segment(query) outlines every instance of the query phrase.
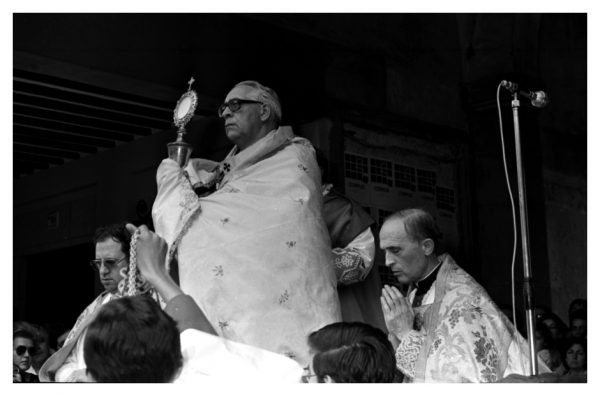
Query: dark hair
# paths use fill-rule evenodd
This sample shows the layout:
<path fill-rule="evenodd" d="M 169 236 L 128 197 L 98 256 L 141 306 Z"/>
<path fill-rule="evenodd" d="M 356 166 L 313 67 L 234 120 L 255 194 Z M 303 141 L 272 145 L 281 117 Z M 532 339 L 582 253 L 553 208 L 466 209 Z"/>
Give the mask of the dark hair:
<path fill-rule="evenodd" d="M 329 376 L 337 383 L 389 383 L 394 382 L 396 366 L 395 356 L 391 345 L 384 344 L 379 338 L 371 337 L 366 337 L 357 342 L 334 349 L 318 353 L 313 358 L 313 369 L 319 381 L 323 381 L 325 376 Z"/>
<path fill-rule="evenodd" d="M 380 339 L 382 342 L 389 341 L 385 333 L 381 330 L 368 324 L 360 322 L 337 322 L 325 326 L 318 330 L 311 333 L 308 337 L 308 343 L 313 352 L 323 352 L 329 350 L 338 348 L 345 345 L 349 345 L 358 341 L 366 337 L 374 337 Z"/>
<path fill-rule="evenodd" d="M 24 321 L 20 320 L 18 321 L 14 321 L 13 324 L 13 333 L 18 331 L 19 330 L 24 330 L 28 333 L 29 333 L 33 335 L 35 332 L 35 327 L 31 323 Z"/>
<path fill-rule="evenodd" d="M 566 325 L 557 315 L 550 311 L 549 311 L 540 316 L 539 320 L 538 318 L 538 323 L 543 324 L 544 321 L 549 319 L 553 321 L 556 325 L 558 329 L 559 333 L 559 337 L 558 341 L 562 341 L 567 331 L 567 327 Z"/>
<path fill-rule="evenodd" d="M 182 358 L 179 333 L 173 319 L 166 314 L 154 300 L 146 296 L 135 296 L 116 299 L 104 305 L 88 328 L 84 345 L 84 356 L 89 374 L 98 382 L 171 382 L 182 365 Z"/>
<path fill-rule="evenodd" d="M 569 318 L 574 312 L 581 311 L 579 310 L 587 311 L 587 299 L 578 298 L 573 300 L 572 300 L 569 306 Z"/>
<path fill-rule="evenodd" d="M 17 338 L 22 338 L 31 340 L 35 345 L 35 340 L 34 335 L 30 332 L 24 329 L 18 329 L 14 331 L 13 332 L 13 341 Z"/>
<path fill-rule="evenodd" d="M 421 241 L 430 238 L 434 243 L 434 252 L 439 254 L 440 248 L 440 243 L 442 235 L 434 218 L 429 212 L 419 208 L 411 208 L 396 212 L 390 215 L 385 219 L 384 223 L 390 220 L 402 220 L 407 234 L 415 241 Z"/>
<path fill-rule="evenodd" d="M 587 312 L 584 310 L 580 309 L 572 312 L 570 316 L 570 323 L 574 322 L 573 321 L 573 320 L 580 319 L 587 320 Z"/>
<path fill-rule="evenodd" d="M 394 382 L 397 374 L 395 357 L 393 348 L 385 333 L 381 330 L 365 323 L 357 322 L 338 322 L 326 326 L 308 335 L 308 344 L 315 354 L 313 358 L 313 369 L 319 381 L 323 381 L 324 377 L 328 375 L 337 382 Z"/>
<path fill-rule="evenodd" d="M 121 249 L 128 259 L 130 258 L 130 249 L 131 235 L 125 226 L 127 222 L 122 222 L 98 227 L 95 232 L 93 239 L 94 245 L 107 239 L 111 239 L 121 244 Z"/>
<path fill-rule="evenodd" d="M 48 332 L 45 327 L 38 324 L 21 321 L 13 322 L 13 331 L 21 330 L 21 329 L 31 333 L 34 338 L 34 342 L 37 344 L 44 342 L 47 343 L 49 342 L 49 336 Z"/>

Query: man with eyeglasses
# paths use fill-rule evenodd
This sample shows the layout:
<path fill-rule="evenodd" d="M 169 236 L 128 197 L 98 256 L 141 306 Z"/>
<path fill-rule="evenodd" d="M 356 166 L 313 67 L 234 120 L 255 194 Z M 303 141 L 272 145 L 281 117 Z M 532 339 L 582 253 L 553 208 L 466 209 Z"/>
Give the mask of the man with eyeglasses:
<path fill-rule="evenodd" d="M 281 126 L 281 107 L 277 94 L 271 89 L 255 81 L 244 81 L 234 86 L 218 109 L 218 115 L 223 120 L 226 136 L 236 145 L 223 161 L 215 162 L 202 159 L 191 159 L 184 171 L 174 160 L 164 159 L 157 171 L 158 192 L 153 207 L 153 221 L 156 231 L 168 244 L 171 258 L 177 254 L 180 288 L 195 300 L 220 336 L 288 356 L 305 365 L 309 357 L 306 334 L 341 319 L 334 270 L 330 265 L 331 253 L 328 232 L 321 214 L 322 204 L 320 174 L 312 145 L 305 139 L 295 136 L 290 126 Z M 198 197 L 192 189 L 205 191 Z"/>
<path fill-rule="evenodd" d="M 131 236 L 125 227 L 125 223 L 120 223 L 100 227 L 96 230 L 93 240 L 95 247 L 95 259 L 90 261 L 91 268 L 98 274 L 100 282 L 104 288 L 103 292 L 94 299 L 79 316 L 74 326 L 69 333 L 62 347 L 47 360 L 40 370 L 40 379 L 43 383 L 47 381 L 64 382 L 78 382 L 87 380 L 85 373 L 86 366 L 83 357 L 83 342 L 86 329 L 103 305 L 112 300 L 120 297 L 119 288 L 119 283 L 126 273 L 129 263 L 129 255 Z"/>
<path fill-rule="evenodd" d="M 32 363 L 32 357 L 35 352 L 34 341 L 33 335 L 25 330 L 18 330 L 13 333 L 13 382 L 23 383 L 34 382 L 39 382 L 38 377 L 34 374 L 26 372 L 30 367 Z"/>

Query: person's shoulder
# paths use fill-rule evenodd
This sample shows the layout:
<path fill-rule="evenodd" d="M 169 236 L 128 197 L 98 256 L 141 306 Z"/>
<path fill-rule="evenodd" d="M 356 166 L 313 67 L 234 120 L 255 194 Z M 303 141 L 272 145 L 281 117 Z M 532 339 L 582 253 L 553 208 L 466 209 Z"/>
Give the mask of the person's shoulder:
<path fill-rule="evenodd" d="M 307 139 L 301 137 L 295 136 L 290 140 L 290 144 L 286 147 L 296 150 L 303 153 L 309 153 L 314 156 L 316 156 L 314 147 L 311 142 Z"/>
<path fill-rule="evenodd" d="M 453 290 L 458 291 L 469 291 L 468 293 L 475 299 L 478 290 L 482 288 L 477 282 L 469 273 L 459 266 L 450 254 L 446 253 L 443 253 L 438 256 L 441 258 L 442 262 L 440 270 L 437 276 L 438 279 L 444 279 L 446 283 L 445 287 L 447 291 Z"/>
<path fill-rule="evenodd" d="M 107 291 L 103 291 L 92 300 L 87 305 L 80 313 L 80 317 L 83 316 L 88 315 L 99 307 L 103 305 L 109 294 Z"/>
<path fill-rule="evenodd" d="M 88 306 L 96 305 L 96 304 L 100 303 L 104 303 L 110 301 L 109 297 L 110 295 L 110 293 L 108 291 L 104 290 L 93 299 Z"/>

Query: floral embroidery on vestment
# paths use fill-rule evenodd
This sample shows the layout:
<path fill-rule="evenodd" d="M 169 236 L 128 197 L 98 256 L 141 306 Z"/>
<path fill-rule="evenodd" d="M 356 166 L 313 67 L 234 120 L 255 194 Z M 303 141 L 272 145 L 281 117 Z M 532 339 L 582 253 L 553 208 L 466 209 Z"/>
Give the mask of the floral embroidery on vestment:
<path fill-rule="evenodd" d="M 219 321 L 218 324 L 221 329 L 222 330 L 223 330 L 229 326 L 229 323 L 226 321 Z"/>
<path fill-rule="evenodd" d="M 222 265 L 218 265 L 213 268 L 213 272 L 215 273 L 215 276 L 220 277 L 218 276 L 222 277 L 224 273 L 223 267 Z"/>
<path fill-rule="evenodd" d="M 290 295 L 288 291 L 286 289 L 279 298 L 278 302 L 280 303 L 278 304 L 282 304 L 288 301 L 290 297 Z"/>
<path fill-rule="evenodd" d="M 358 252 L 350 249 L 335 248 L 332 252 L 333 254 L 333 260 L 334 268 L 338 282 L 345 285 L 355 283 L 364 280 L 368 274 L 369 268 L 366 268 L 364 261 Z"/>
<path fill-rule="evenodd" d="M 415 365 L 422 346 L 423 346 L 425 339 L 424 335 L 422 333 L 412 330 L 400 342 L 400 344 L 396 351 L 396 356 L 397 366 L 403 373 L 409 377 L 414 378 L 415 374 Z"/>
<path fill-rule="evenodd" d="M 477 361 L 484 366 L 480 371 L 486 382 L 495 382 L 498 380 L 496 372 L 499 363 L 498 352 L 493 339 L 487 337 L 486 329 L 485 326 L 481 326 L 482 332 L 476 331 L 471 333 L 477 338 L 474 344 L 474 353 Z"/>
<path fill-rule="evenodd" d="M 200 201 L 199 198 L 193 190 L 185 172 L 180 173 L 178 181 L 180 185 L 182 199 L 179 205 L 184 208 L 180 214 L 178 224 L 180 229 L 175 232 L 176 237 L 169 249 L 167 257 L 166 268 L 168 272 L 170 269 L 170 264 L 175 256 L 177 248 L 181 240 L 201 211 Z"/>

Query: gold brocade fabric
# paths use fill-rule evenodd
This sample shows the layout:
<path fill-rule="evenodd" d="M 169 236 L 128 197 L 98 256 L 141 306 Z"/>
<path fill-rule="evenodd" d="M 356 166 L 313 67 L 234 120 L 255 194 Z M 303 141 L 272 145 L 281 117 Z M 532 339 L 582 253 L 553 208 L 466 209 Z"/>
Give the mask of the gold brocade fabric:
<path fill-rule="evenodd" d="M 510 374 L 528 375 L 530 366 L 528 346 L 525 340 L 489 297 L 487 293 L 472 277 L 459 267 L 449 255 L 443 254 L 443 261 L 435 281 L 423 299 L 424 303 L 417 310 L 420 329 L 411 331 L 402 341 L 396 352 L 398 367 L 406 375 L 405 382 L 495 382 Z"/>

